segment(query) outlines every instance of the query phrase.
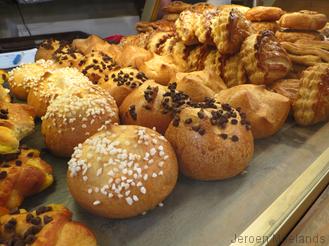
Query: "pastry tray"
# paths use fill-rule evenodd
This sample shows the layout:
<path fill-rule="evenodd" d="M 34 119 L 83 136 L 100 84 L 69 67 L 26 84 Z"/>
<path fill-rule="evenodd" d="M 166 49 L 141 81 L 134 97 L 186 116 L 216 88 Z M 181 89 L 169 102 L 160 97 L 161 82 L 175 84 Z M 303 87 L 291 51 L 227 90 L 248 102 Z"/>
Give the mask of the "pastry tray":
<path fill-rule="evenodd" d="M 68 191 L 66 183 L 67 159 L 56 158 L 46 151 L 42 151 L 44 159 L 52 164 L 56 181 L 51 187 L 39 194 L 26 199 L 22 207 L 32 209 L 43 204 L 56 203 L 62 203 L 74 212 L 74 218 L 88 225 L 95 233 L 100 246 L 132 246 L 159 245 L 163 246 L 184 245 L 194 246 L 205 245 L 277 245 L 285 236 L 328 183 L 329 157 L 329 123 L 306 128 L 297 126 L 291 118 L 277 134 L 269 138 L 256 141 L 254 157 L 247 170 L 242 174 L 236 177 L 222 181 L 210 182 L 201 182 L 180 176 L 176 187 L 173 192 L 164 202 L 164 206 L 150 211 L 145 215 L 123 220 L 112 220 L 92 215 L 80 207 L 73 199 Z M 36 130 L 34 134 L 26 138 L 23 142 L 29 146 L 41 149 L 45 147 L 40 131 L 40 122 L 38 122 Z"/>

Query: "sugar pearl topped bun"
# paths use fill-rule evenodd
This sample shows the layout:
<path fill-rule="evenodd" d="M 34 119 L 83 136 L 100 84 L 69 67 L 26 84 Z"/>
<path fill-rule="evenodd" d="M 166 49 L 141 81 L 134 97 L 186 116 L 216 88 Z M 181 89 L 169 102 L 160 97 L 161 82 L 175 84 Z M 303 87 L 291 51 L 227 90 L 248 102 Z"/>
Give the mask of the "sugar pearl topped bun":
<path fill-rule="evenodd" d="M 35 61 L 42 59 L 47 60 L 49 60 L 53 58 L 53 53 L 54 55 L 55 51 L 59 49 L 61 47 L 68 46 L 70 45 L 66 42 L 53 39 L 48 39 L 43 42 L 42 42 L 38 48 L 35 58 Z"/>
<path fill-rule="evenodd" d="M 110 93 L 114 98 L 117 104 L 118 105 L 122 105 L 121 104 L 125 97 L 129 95 L 132 91 L 142 85 L 147 79 L 147 78 L 144 73 L 140 72 L 134 68 L 128 67 L 127 68 L 123 68 L 115 71 L 109 74 L 108 79 L 103 81 L 99 85 Z"/>
<path fill-rule="evenodd" d="M 252 158 L 254 149 L 253 137 L 250 128 L 250 124 L 243 113 L 241 113 L 227 104 L 220 104 L 211 99 L 203 103 L 192 104 L 188 107 L 183 108 L 175 117 L 164 134 L 175 150 L 179 162 L 180 168 L 184 175 L 199 180 L 218 180 L 228 178 L 239 174 L 246 168 Z"/>
<path fill-rule="evenodd" d="M 166 130 L 176 111 L 179 111 L 181 106 L 185 104 L 189 99 L 187 95 L 181 92 L 176 91 L 176 83 L 171 84 L 167 87 L 158 84 L 153 81 L 146 81 L 143 85 L 138 88 L 128 95 L 122 103 L 120 107 L 120 118 L 124 124 L 145 126 L 151 128 L 155 127 L 157 131 L 163 134 Z"/>
<path fill-rule="evenodd" d="M 84 75 L 74 68 L 60 68 L 55 70 L 47 72 L 41 79 L 37 87 L 31 91 L 29 93 L 27 100 L 28 104 L 34 107 L 37 116 L 41 117 L 45 114 L 48 106 L 52 100 L 65 91 L 69 89 L 76 88 L 88 88 L 93 84 Z"/>
<path fill-rule="evenodd" d="M 98 87 L 93 86 L 89 88 L 76 90 L 72 92 L 68 91 L 60 95 L 51 102 L 44 117 L 42 117 L 42 126 L 41 131 L 45 138 L 45 144 L 55 155 L 60 156 L 69 157 L 73 152 L 74 147 L 83 142 L 89 137 L 98 131 L 105 130 L 110 125 L 118 122 L 118 109 L 114 100 L 109 93 Z"/>
<path fill-rule="evenodd" d="M 24 64 L 14 69 L 9 72 L 9 83 L 11 91 L 15 97 L 21 100 L 26 100 L 30 90 L 38 86 L 39 81 L 44 74 L 49 69 L 55 68 L 53 61 L 49 60 L 46 61 L 41 59 L 34 63 L 28 64 Z"/>
<path fill-rule="evenodd" d="M 78 64 L 77 68 L 86 76 L 87 76 L 92 83 L 95 84 L 106 81 L 109 77 L 108 77 L 110 72 L 119 68 L 117 64 L 113 59 L 113 58 L 102 52 L 98 51 L 93 51 L 85 56 Z"/>
<path fill-rule="evenodd" d="M 141 214 L 155 207 L 167 197 L 171 192 L 176 184 L 178 173 L 178 166 L 175 154 L 169 142 L 162 136 L 158 133 L 150 129 L 138 126 L 133 126 L 113 125 L 109 130 L 98 133 L 88 139 L 76 148 L 68 164 L 69 168 L 67 176 L 67 181 L 70 192 L 76 201 L 83 207 L 92 213 L 109 218 L 127 218 Z"/>

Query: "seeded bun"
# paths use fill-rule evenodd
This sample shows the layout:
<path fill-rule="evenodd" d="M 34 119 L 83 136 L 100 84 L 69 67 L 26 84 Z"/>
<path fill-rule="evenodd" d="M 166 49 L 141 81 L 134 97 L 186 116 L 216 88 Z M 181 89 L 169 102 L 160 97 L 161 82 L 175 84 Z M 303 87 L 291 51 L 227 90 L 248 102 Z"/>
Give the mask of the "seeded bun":
<path fill-rule="evenodd" d="M 76 201 L 83 207 L 92 213 L 109 218 L 127 218 L 141 214 L 155 207 L 165 199 L 171 192 L 175 186 L 178 174 L 178 166 L 175 154 L 169 142 L 157 132 L 150 129 L 138 126 L 133 126 L 113 125 L 109 130 L 98 133 L 88 139 L 76 148 L 69 163 L 69 169 L 67 175 L 67 181 L 70 192 Z"/>
<path fill-rule="evenodd" d="M 114 98 L 118 106 L 120 106 L 123 100 L 135 89 L 142 85 L 147 79 L 147 78 L 144 73 L 140 72 L 139 71 L 135 69 L 130 67 L 126 67 L 115 71 L 109 74 L 108 78 L 105 80 L 99 83 L 99 85 L 110 93 Z"/>
<path fill-rule="evenodd" d="M 75 88 L 89 88 L 92 84 L 87 77 L 83 76 L 77 69 L 73 68 L 61 68 L 46 72 L 44 75 L 43 75 L 36 88 L 35 88 L 28 93 L 27 103 L 35 109 L 36 115 L 40 117 L 44 115 L 51 101 L 59 95 L 63 93 L 67 90 Z"/>
<path fill-rule="evenodd" d="M 180 113 L 176 115 L 174 119 L 167 129 L 165 136 L 172 145 L 176 153 L 182 173 L 191 178 L 201 180 L 219 180 L 228 178 L 239 174 L 247 167 L 253 155 L 254 147 L 253 137 L 251 132 L 249 123 L 244 115 L 227 104 L 222 105 L 210 99 L 203 103 L 192 104 L 182 109 Z"/>
<path fill-rule="evenodd" d="M 188 96 L 181 92 L 176 91 L 176 84 L 172 84 L 167 87 L 156 83 L 153 81 L 147 81 L 127 96 L 120 106 L 120 117 L 123 124 L 144 126 L 151 128 L 155 127 L 157 131 L 163 134 L 166 130 L 173 117 L 174 113 L 188 100 Z"/>
<path fill-rule="evenodd" d="M 21 100 L 26 100 L 30 90 L 38 86 L 39 81 L 44 74 L 49 69 L 55 68 L 55 65 L 52 60 L 46 60 L 41 59 L 34 63 L 28 64 L 24 64 L 14 69 L 9 72 L 9 79 L 8 81 L 10 86 L 10 90 L 13 95 L 17 98 Z"/>
<path fill-rule="evenodd" d="M 282 127 L 288 116 L 290 109 L 290 100 L 285 96 L 266 90 L 264 86 L 246 84 L 244 85 L 239 85 L 226 90 L 221 91 L 215 96 L 216 100 L 222 103 L 227 103 L 236 108 L 240 108 L 247 116 L 250 121 L 253 135 L 256 139 L 268 137 L 276 133 Z"/>
<path fill-rule="evenodd" d="M 101 88 L 94 86 L 89 88 L 74 90 L 73 92 L 67 91 L 59 96 L 51 102 L 44 117 L 42 117 L 42 122 L 41 131 L 45 139 L 45 143 L 52 153 L 58 156 L 70 157 L 73 152 L 74 147 L 83 142 L 89 137 L 101 130 L 106 130 L 108 126 L 119 121 L 118 113 L 118 109 L 114 100 L 111 95 Z"/>
<path fill-rule="evenodd" d="M 38 48 L 37 53 L 36 51 L 35 61 L 42 59 L 45 60 L 49 60 L 53 58 L 53 55 L 57 49 L 61 48 L 60 47 L 68 46 L 70 45 L 66 42 L 53 39 L 50 39 L 43 41 Z"/>

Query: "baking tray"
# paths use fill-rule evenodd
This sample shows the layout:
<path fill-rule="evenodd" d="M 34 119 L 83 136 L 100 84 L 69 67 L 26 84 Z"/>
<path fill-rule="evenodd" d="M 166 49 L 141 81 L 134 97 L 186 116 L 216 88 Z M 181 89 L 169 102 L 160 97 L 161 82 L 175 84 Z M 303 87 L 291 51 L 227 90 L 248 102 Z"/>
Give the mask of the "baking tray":
<path fill-rule="evenodd" d="M 63 203 L 74 212 L 74 218 L 86 224 L 95 232 L 99 245 L 103 246 L 148 245 L 159 245 L 163 246 L 184 245 L 194 246 L 205 245 L 230 245 L 239 235 L 256 236 L 273 235 L 286 224 L 284 232 L 287 233 L 312 201 L 308 199 L 309 204 L 302 201 L 304 197 L 315 199 L 321 190 L 319 183 L 314 183 L 315 177 L 304 172 L 311 171 L 320 174 L 324 172 L 313 165 L 319 162 L 318 158 L 322 153 L 326 153 L 320 160 L 322 167 L 329 167 L 329 153 L 324 151 L 329 147 L 329 123 L 305 128 L 297 126 L 291 118 L 278 133 L 272 137 L 255 141 L 255 155 L 248 169 L 241 175 L 224 181 L 208 182 L 195 181 L 185 177 L 180 176 L 176 187 L 173 192 L 164 202 L 164 206 L 156 208 L 145 215 L 123 220 L 112 220 L 92 215 L 77 205 L 68 191 L 66 184 L 67 159 L 57 158 L 43 150 L 43 157 L 54 167 L 55 184 L 43 192 L 27 199 L 21 207 L 32 209 L 43 204 L 54 203 Z M 35 133 L 22 141 L 29 146 L 41 149 L 45 148 L 40 131 L 40 123 L 38 123 Z M 299 199 L 304 206 L 297 214 L 292 214 Z M 291 188 L 295 184 L 299 179 L 299 191 L 306 191 L 302 194 Z M 282 202 L 286 199 L 290 200 L 287 206 L 279 207 L 278 200 Z M 320 177 L 322 187 L 328 183 L 327 179 Z M 267 213 L 273 204 L 277 204 L 274 212 Z M 264 242 L 260 244 L 243 243 L 240 245 L 259 245 L 268 244 Z M 309 182 L 303 183 L 306 174 Z M 281 229 L 281 237 L 285 235 Z"/>

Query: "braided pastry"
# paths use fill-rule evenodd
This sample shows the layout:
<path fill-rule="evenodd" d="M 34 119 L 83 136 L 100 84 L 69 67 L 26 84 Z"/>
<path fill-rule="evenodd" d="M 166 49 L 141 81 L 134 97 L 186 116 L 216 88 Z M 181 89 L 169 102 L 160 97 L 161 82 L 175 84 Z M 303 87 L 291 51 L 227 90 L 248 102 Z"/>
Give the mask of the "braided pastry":
<path fill-rule="evenodd" d="M 62 205 L 58 204 L 52 204 L 48 206 L 41 206 L 32 212 L 28 212 L 24 209 L 14 210 L 9 214 L 4 215 L 0 217 L 0 224 L 1 228 L 0 235 L 1 243 L 5 245 L 53 246 L 95 246 L 97 245 L 95 237 L 91 231 L 86 227 L 78 222 L 72 221 L 72 213 Z"/>
<path fill-rule="evenodd" d="M 298 79 L 284 79 L 276 81 L 270 86 L 270 88 L 271 90 L 288 98 L 292 104 L 296 101 L 300 84 L 300 80 Z"/>
<path fill-rule="evenodd" d="M 21 148 L 19 155 L 11 155 L 15 158 L 4 157 L 0 158 L 0 206 L 10 209 L 16 208 L 20 206 L 25 197 L 35 194 L 49 187 L 53 182 L 52 167 L 40 158 L 40 153 L 38 150 L 25 148 Z"/>
<path fill-rule="evenodd" d="M 186 11 L 181 12 L 178 19 L 175 22 L 175 29 L 177 34 L 183 42 L 187 45 L 189 45 L 196 44 L 198 40 L 195 34 L 197 28 L 197 24 L 201 22 L 197 20 L 202 17 L 200 13 L 187 10 L 184 10 Z"/>
<path fill-rule="evenodd" d="M 157 54 L 161 54 L 161 50 L 163 45 L 168 39 L 173 37 L 175 33 L 171 32 L 153 32 L 149 37 L 146 44 L 146 49 Z"/>
<path fill-rule="evenodd" d="M 297 123 L 304 126 L 316 124 L 316 123 L 326 121 L 329 119 L 329 64 L 325 63 L 320 63 L 316 65 L 308 68 L 302 74 L 300 85 L 297 98 L 293 106 L 294 117 Z"/>
<path fill-rule="evenodd" d="M 160 54 L 165 56 L 170 55 L 172 56 L 176 64 L 181 64 L 185 71 L 185 68 L 187 65 L 186 59 L 188 51 L 188 47 L 181 41 L 179 40 L 177 36 L 173 36 L 169 38 L 159 47 Z"/>
<path fill-rule="evenodd" d="M 269 31 L 264 31 L 257 34 L 250 35 L 244 42 L 241 48 L 241 60 L 247 73 L 249 79 L 251 83 L 258 84 L 268 84 L 278 79 L 280 79 L 286 76 L 291 68 L 291 62 L 285 50 L 281 46 L 274 36 L 273 32 Z"/>
<path fill-rule="evenodd" d="M 225 83 L 229 88 L 235 86 L 242 84 L 244 84 L 247 82 L 247 78 L 245 70 L 243 65 L 241 61 L 240 53 L 236 53 L 238 54 L 222 59 L 221 70 L 221 75 Z"/>

